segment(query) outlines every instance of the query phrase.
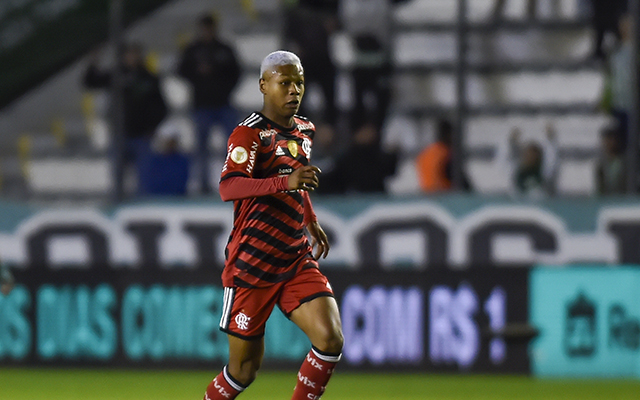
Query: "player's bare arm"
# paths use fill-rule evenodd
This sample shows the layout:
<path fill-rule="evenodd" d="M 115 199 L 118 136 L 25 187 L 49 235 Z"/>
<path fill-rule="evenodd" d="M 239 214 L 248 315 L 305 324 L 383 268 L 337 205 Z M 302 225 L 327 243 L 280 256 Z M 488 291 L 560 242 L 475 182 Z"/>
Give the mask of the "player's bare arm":
<path fill-rule="evenodd" d="M 311 245 L 315 250 L 314 257 L 317 261 L 321 257 L 326 258 L 329 253 L 330 247 L 328 238 L 326 234 L 320 225 L 317 221 L 313 221 L 307 225 L 307 229 L 312 239 Z"/>
<path fill-rule="evenodd" d="M 288 184 L 289 190 L 315 190 L 319 185 L 319 180 L 317 174 L 321 172 L 319 168 L 315 166 L 304 166 L 293 171 L 289 176 L 288 180 Z"/>

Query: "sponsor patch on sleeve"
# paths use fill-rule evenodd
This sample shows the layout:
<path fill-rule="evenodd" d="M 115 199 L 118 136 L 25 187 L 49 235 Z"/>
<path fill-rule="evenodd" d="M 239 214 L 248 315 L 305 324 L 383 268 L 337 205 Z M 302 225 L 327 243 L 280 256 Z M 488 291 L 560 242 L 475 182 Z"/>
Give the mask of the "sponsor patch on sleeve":
<path fill-rule="evenodd" d="M 240 146 L 238 146 L 232 149 L 230 157 L 233 162 L 237 164 L 241 164 L 245 163 L 248 159 L 248 153 L 246 149 Z"/>

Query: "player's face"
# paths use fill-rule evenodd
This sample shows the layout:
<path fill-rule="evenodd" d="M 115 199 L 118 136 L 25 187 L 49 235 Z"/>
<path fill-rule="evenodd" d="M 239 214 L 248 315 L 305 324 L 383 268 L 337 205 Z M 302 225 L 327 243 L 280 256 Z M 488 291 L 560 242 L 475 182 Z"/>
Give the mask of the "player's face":
<path fill-rule="evenodd" d="M 260 89 L 264 96 L 264 110 L 275 115 L 267 115 L 268 118 L 286 119 L 287 121 L 297 113 L 304 93 L 304 76 L 302 68 L 298 65 L 284 65 L 265 72 L 260 81 Z"/>

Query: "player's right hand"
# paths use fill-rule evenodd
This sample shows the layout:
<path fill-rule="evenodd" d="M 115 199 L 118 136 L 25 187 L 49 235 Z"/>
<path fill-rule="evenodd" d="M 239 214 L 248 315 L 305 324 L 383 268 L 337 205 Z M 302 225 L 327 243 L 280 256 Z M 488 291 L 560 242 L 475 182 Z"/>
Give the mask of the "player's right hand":
<path fill-rule="evenodd" d="M 317 174 L 322 172 L 318 167 L 309 165 L 310 166 L 304 166 L 300 168 L 293 171 L 289 176 L 288 180 L 288 184 L 289 190 L 304 190 L 311 191 L 316 189 L 319 185 L 319 180 Z"/>

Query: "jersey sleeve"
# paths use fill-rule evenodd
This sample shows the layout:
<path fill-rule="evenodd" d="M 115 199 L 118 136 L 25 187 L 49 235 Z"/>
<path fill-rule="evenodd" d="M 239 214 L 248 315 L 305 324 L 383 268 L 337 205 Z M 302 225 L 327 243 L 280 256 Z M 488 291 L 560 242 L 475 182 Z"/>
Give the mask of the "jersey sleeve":
<path fill-rule="evenodd" d="M 221 175 L 221 182 L 229 178 L 239 176 L 252 178 L 257 157 L 260 146 L 260 142 L 258 134 L 254 129 L 244 126 L 237 126 L 234 130 L 229 138 L 227 148 L 227 154 Z"/>
<path fill-rule="evenodd" d="M 310 198 L 309 194 L 307 191 L 303 191 L 302 194 L 304 205 L 304 216 L 303 223 L 305 226 L 312 222 L 316 222 L 317 221 L 317 217 L 313 209 Z"/>
<path fill-rule="evenodd" d="M 263 196 L 288 190 L 288 176 L 279 176 L 261 179 L 237 176 L 221 181 L 219 188 L 219 192 L 222 200 L 225 201 L 238 200 L 246 198 Z"/>

